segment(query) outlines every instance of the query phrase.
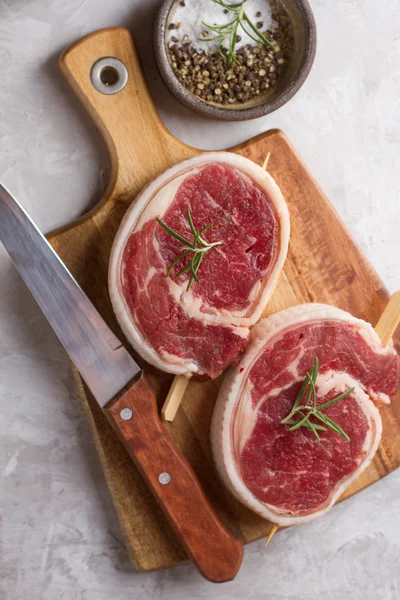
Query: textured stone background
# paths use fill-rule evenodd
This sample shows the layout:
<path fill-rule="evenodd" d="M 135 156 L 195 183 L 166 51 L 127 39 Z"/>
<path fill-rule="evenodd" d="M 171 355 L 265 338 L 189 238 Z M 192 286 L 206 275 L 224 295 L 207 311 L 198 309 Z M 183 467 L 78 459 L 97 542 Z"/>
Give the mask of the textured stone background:
<path fill-rule="evenodd" d="M 132 28 L 162 117 L 175 136 L 206 149 L 219 149 L 244 140 L 271 127 L 281 127 L 288 134 L 391 291 L 400 288 L 400 213 L 399 209 L 400 171 L 397 164 L 400 148 L 400 0 L 313 0 L 320 44 L 311 77 L 296 98 L 277 113 L 263 119 L 235 125 L 208 121 L 192 115 L 169 96 L 154 69 L 151 46 L 152 21 L 158 0 L 0 0 L 0 179 L 15 193 L 45 232 L 74 219 L 98 201 L 107 176 L 107 159 L 101 139 L 62 80 L 55 60 L 62 49 L 88 32 L 109 25 L 125 25 Z M 394 600 L 400 598 L 400 471 L 338 507 L 318 522 L 280 533 L 266 552 L 259 542 L 246 547 L 244 565 L 235 582 L 217 587 L 201 580 L 191 565 L 153 574 L 137 574 L 130 568 L 90 436 L 73 389 L 66 355 L 0 247 L 0 455 L 3 563 L 0 572 L 5 600 L 110 600 L 172 598 L 181 600 L 205 598 L 212 594 L 218 599 L 287 600 Z"/>

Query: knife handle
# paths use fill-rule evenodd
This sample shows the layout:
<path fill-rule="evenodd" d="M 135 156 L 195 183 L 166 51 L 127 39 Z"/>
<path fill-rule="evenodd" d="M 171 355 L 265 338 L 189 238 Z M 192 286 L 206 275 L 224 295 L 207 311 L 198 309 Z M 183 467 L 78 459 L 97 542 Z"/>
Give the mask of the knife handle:
<path fill-rule="evenodd" d="M 173 443 L 160 420 L 154 392 L 146 376 L 142 374 L 129 389 L 105 408 L 106 415 L 167 517 L 171 526 L 188 555 L 205 578 L 214 582 L 225 582 L 233 579 L 239 570 L 243 556 L 243 545 L 226 527 L 220 520 L 203 491 L 195 474 L 182 453 Z"/>

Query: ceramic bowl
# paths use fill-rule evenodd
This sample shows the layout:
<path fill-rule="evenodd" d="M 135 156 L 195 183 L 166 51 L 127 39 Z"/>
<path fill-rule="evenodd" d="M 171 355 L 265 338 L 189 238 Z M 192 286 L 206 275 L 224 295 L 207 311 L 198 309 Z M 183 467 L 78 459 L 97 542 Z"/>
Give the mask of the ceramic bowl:
<path fill-rule="evenodd" d="M 166 32 L 170 11 L 177 0 L 164 0 L 157 15 L 154 32 L 154 45 L 156 61 L 163 80 L 171 92 L 182 104 L 196 112 L 209 117 L 231 121 L 252 119 L 266 115 L 281 107 L 291 99 L 300 88 L 308 76 L 314 60 L 316 49 L 316 26 L 312 11 L 307 0 L 281 0 L 288 13 L 293 27 L 295 50 L 285 73 L 271 90 L 260 95 L 246 103 L 222 106 L 206 102 L 197 97 L 187 90 L 177 78 L 168 59 L 166 43 Z"/>

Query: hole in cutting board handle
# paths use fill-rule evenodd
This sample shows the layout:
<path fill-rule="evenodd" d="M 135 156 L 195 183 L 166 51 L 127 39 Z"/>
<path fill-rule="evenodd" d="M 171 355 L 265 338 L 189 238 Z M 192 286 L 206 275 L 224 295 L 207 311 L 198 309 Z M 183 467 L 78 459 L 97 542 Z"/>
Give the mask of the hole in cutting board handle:
<path fill-rule="evenodd" d="M 118 59 L 111 57 L 105 57 L 98 60 L 92 67 L 90 75 L 91 81 L 96 90 L 103 94 L 109 95 L 116 94 L 123 90 L 127 83 L 128 79 L 128 72 L 123 62 Z"/>
<path fill-rule="evenodd" d="M 107 86 L 112 86 L 116 85 L 119 80 L 119 75 L 117 71 L 113 67 L 107 66 L 102 69 L 100 73 L 100 79 L 103 84 Z"/>

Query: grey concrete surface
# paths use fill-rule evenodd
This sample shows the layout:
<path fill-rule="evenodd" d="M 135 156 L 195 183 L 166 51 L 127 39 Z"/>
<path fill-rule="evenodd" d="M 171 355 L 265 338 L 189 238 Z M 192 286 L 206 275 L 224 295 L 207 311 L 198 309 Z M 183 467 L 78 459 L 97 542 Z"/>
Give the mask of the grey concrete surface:
<path fill-rule="evenodd" d="M 244 140 L 269 128 L 280 127 L 288 134 L 391 292 L 400 287 L 400 170 L 397 164 L 400 153 L 400 7 L 399 0 L 312 0 L 320 41 L 313 71 L 301 92 L 279 112 L 255 121 L 235 124 L 210 122 L 194 115 L 176 103 L 162 84 L 153 64 L 151 32 L 157 0 L 0 0 L 0 178 L 21 201 L 45 232 L 76 218 L 97 202 L 107 179 L 107 158 L 102 140 L 63 81 L 56 60 L 61 50 L 88 32 L 109 25 L 124 25 L 132 28 L 160 114 L 171 131 L 182 140 L 206 149 L 219 149 Z M 66 355 L 0 247 L 0 497 L 2 521 L 1 598 L 8 600 L 51 600 L 200 599 L 204 598 L 262 600 L 396 600 L 400 598 L 400 471 L 332 510 L 320 521 L 280 533 L 266 552 L 259 541 L 246 548 L 243 568 L 234 582 L 216 587 L 202 580 L 190 565 L 158 573 L 136 574 L 129 564 L 87 426 L 74 391 Z"/>

